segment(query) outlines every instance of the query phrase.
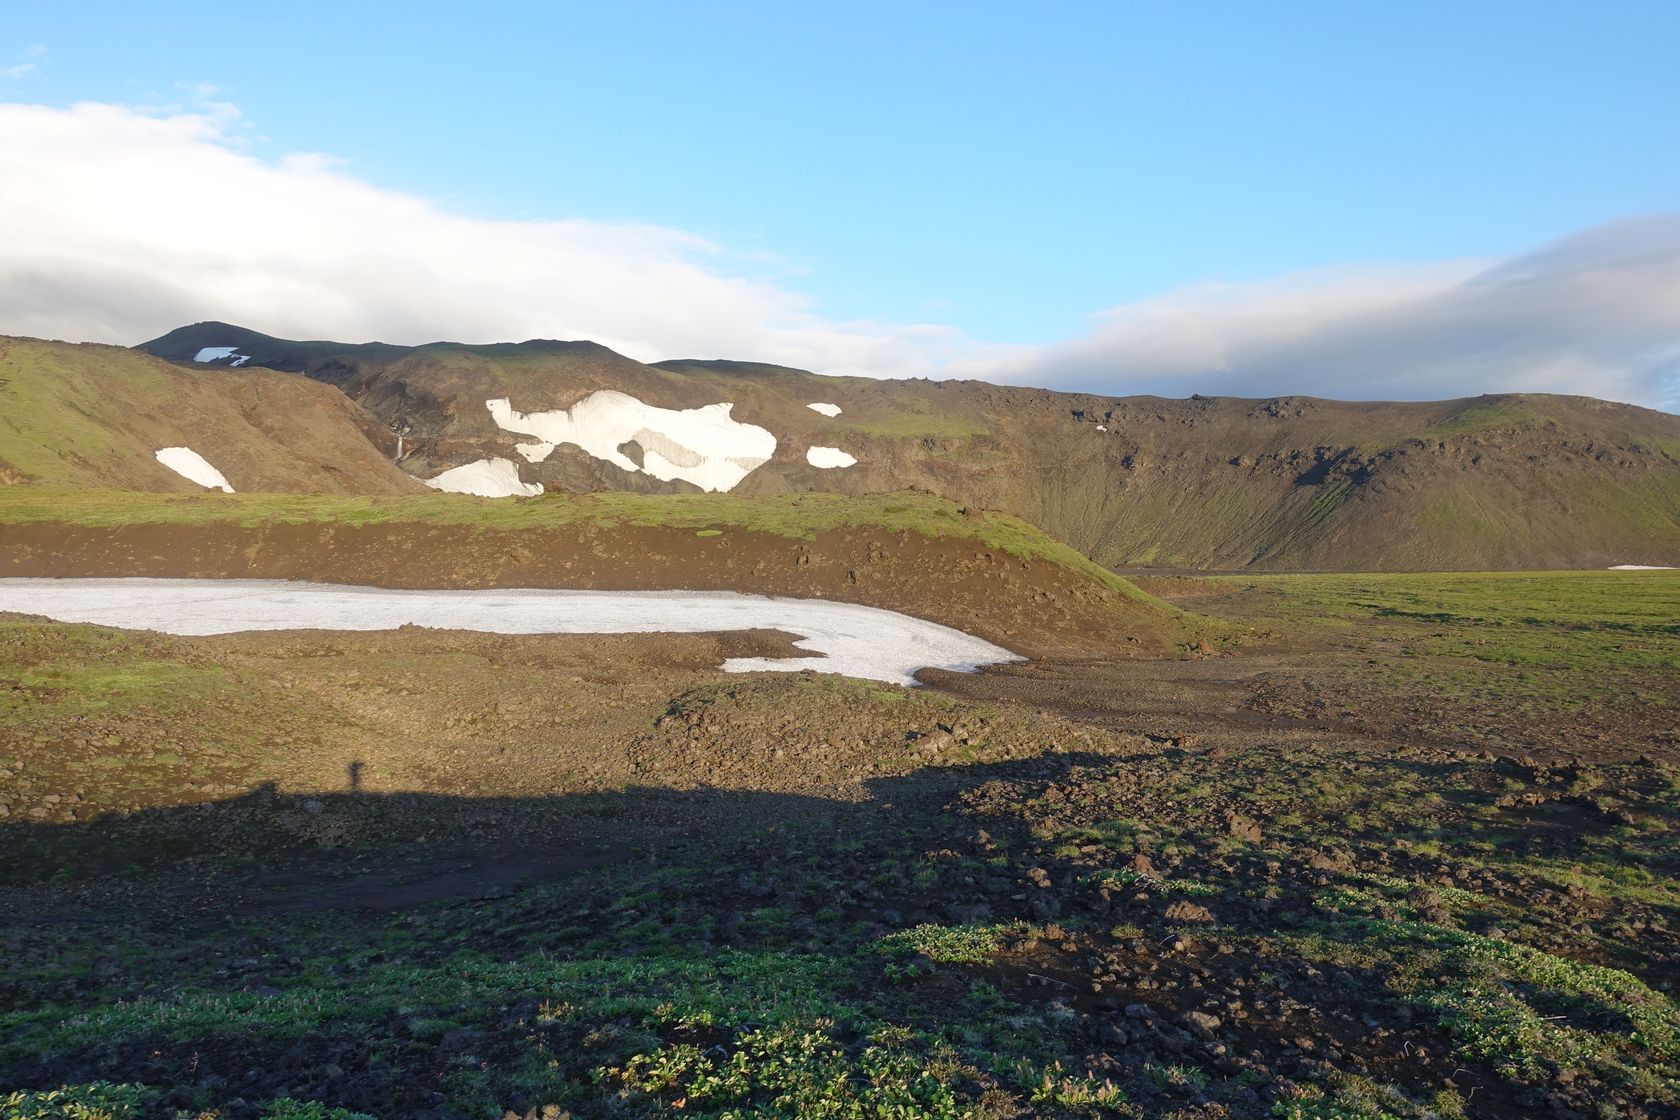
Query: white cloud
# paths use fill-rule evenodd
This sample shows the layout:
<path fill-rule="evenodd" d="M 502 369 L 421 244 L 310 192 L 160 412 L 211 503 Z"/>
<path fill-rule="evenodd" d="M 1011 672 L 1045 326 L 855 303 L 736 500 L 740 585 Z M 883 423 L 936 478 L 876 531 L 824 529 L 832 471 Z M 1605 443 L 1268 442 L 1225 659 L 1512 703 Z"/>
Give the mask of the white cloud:
<path fill-rule="evenodd" d="M 0 75 L 12 79 L 21 79 L 33 74 L 37 74 L 49 58 L 48 50 L 44 45 L 36 44 L 27 47 L 21 54 L 25 61 L 0 69 Z"/>
<path fill-rule="evenodd" d="M 1680 215 L 1660 215 L 1597 227 L 1503 262 L 1467 261 L 1406 270 L 1310 274 L 1245 286 L 1205 285 L 1103 313 L 1085 337 L 1024 356 L 1008 365 L 1010 379 L 1112 392 L 1237 394 L 1255 396 L 1291 393 L 1362 399 L 1421 399 L 1504 391 L 1570 392 L 1670 408 L 1680 405 Z"/>
<path fill-rule="evenodd" d="M 731 277 L 721 272 L 722 249 L 688 233 L 664 227 L 579 221 L 497 221 L 455 216 L 424 200 L 359 181 L 329 156 L 298 153 L 272 164 L 241 151 L 228 139 L 240 116 L 213 88 L 187 90 L 205 109 L 148 111 L 92 102 L 64 109 L 0 104 L 0 144 L 8 164 L 0 189 L 0 332 L 132 344 L 186 322 L 218 318 L 283 336 L 418 343 L 441 338 L 477 342 L 543 337 L 592 339 L 643 360 L 682 356 L 742 357 L 824 370 L 908 375 L 936 372 L 947 361 L 978 359 L 980 349 L 955 329 L 941 326 L 835 322 L 813 314 L 808 299 L 768 282 Z"/>
<path fill-rule="evenodd" d="M 1507 261 L 1457 261 L 1406 269 L 1345 268 L 1243 285 L 1206 284 L 1103 312 L 1084 337 L 1040 348 L 979 343 L 952 326 L 828 320 L 804 296 L 774 281 L 728 275 L 733 256 L 706 240 L 666 227 L 571 220 L 499 221 L 456 216 L 423 199 L 362 182 L 333 156 L 298 152 L 271 163 L 248 153 L 249 125 L 215 87 L 181 86 L 181 101 L 148 109 L 89 103 L 66 109 L 0 103 L 0 332 L 131 344 L 187 322 L 218 318 L 284 336 L 401 342 L 590 338 L 637 358 L 726 357 L 880 376 L 965 376 L 1113 393 L 1219 393 L 1413 399 L 1506 390 L 1575 392 L 1672 408 L 1680 405 L 1680 215 L 1655 216 L 1592 229 Z"/>

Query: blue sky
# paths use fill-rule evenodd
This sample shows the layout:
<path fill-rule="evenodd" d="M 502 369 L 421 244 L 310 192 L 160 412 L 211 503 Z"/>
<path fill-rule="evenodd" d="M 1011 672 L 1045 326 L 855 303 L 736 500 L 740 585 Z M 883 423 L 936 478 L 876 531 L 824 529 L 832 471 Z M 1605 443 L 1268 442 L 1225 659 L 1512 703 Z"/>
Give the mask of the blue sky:
<path fill-rule="evenodd" d="M 1230 4 L 399 4 L 66 4 L 12 9 L 0 31 L 0 67 L 33 66 L 0 87 L 0 99 L 58 107 L 86 101 L 184 111 L 229 101 L 242 116 L 228 138 L 249 158 L 317 151 L 341 159 L 340 174 L 473 218 L 647 223 L 713 242 L 708 269 L 798 292 L 806 313 L 830 320 L 943 324 L 976 344 L 1053 348 L 1092 331 L 1093 316 L 1203 285 L 1255 286 L 1318 270 L 1440 270 L 1457 261 L 1493 265 L 1597 226 L 1680 210 L 1680 3 Z"/>

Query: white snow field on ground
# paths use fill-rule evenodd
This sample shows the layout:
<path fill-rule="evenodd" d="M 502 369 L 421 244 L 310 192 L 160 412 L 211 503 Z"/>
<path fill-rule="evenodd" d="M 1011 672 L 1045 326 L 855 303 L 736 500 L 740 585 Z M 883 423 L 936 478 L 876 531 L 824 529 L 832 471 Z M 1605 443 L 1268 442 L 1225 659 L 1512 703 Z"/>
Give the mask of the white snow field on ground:
<path fill-rule="evenodd" d="M 641 469 L 663 481 L 684 480 L 708 491 L 728 491 L 773 455 L 778 441 L 769 430 L 731 418 L 732 403 L 719 403 L 692 409 L 672 410 L 649 405 L 630 395 L 613 390 L 599 390 L 567 409 L 525 414 L 512 409 L 509 399 L 487 400 L 486 405 L 497 425 L 506 430 L 535 437 L 538 442 L 518 445 L 517 450 L 530 462 L 542 462 L 558 444 L 572 444 L 631 473 Z M 642 448 L 644 462 L 639 466 L 618 449 L 632 440 Z"/>
<path fill-rule="evenodd" d="M 815 467 L 827 469 L 851 467 L 858 462 L 855 457 L 837 448 L 812 446 L 806 452 L 807 463 Z"/>
<path fill-rule="evenodd" d="M 521 481 L 516 464 L 505 458 L 490 458 L 479 460 L 446 470 L 434 478 L 421 480 L 426 486 L 445 492 L 469 494 L 485 497 L 540 496 L 545 490 L 540 483 L 525 484 Z"/>
<path fill-rule="evenodd" d="M 189 447 L 168 447 L 155 451 L 155 458 L 163 465 L 189 480 L 209 489 L 218 489 L 227 493 L 235 493 L 223 474 Z"/>
<path fill-rule="evenodd" d="M 1622 564 L 1613 566 L 1608 570 L 1619 571 L 1641 571 L 1664 570 L 1676 570 L 1673 566 L 1632 564 Z"/>
<path fill-rule="evenodd" d="M 238 348 L 234 346 L 226 347 L 209 347 L 201 348 L 194 357 L 195 362 L 204 363 L 213 362 L 234 356 L 234 360 L 228 364 L 235 366 L 242 366 L 250 360 L 250 355 L 234 355 Z"/>
<path fill-rule="evenodd" d="M 1017 654 L 961 631 L 887 610 L 818 599 L 778 598 L 730 592 L 515 589 L 495 590 L 397 590 L 291 581 L 132 578 L 114 579 L 0 578 L 0 610 L 42 615 L 54 620 L 187 635 L 207 635 L 259 630 L 387 630 L 406 625 L 507 634 L 701 633 L 772 629 L 799 635 L 796 646 L 819 656 L 808 658 L 730 658 L 721 667 L 728 672 L 815 670 L 914 687 L 914 672 L 925 667 L 970 672 L 986 665 L 1022 660 Z"/>
<path fill-rule="evenodd" d="M 815 402 L 807 405 L 808 408 L 830 418 L 838 417 L 843 410 L 837 404 L 822 402 Z"/>

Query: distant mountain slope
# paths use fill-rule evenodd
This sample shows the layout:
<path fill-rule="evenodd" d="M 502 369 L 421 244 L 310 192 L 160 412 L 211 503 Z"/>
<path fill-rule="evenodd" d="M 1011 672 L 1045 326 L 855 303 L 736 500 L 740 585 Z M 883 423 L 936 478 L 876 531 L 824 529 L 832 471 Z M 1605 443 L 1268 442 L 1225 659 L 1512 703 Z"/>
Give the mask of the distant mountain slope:
<path fill-rule="evenodd" d="M 509 460 L 527 483 L 568 490 L 688 491 L 687 480 L 740 477 L 732 492 L 746 495 L 808 490 L 860 493 L 922 487 L 956 501 L 1019 515 L 1110 565 L 1376 569 L 1589 568 L 1623 562 L 1680 564 L 1680 416 L 1585 398 L 1531 394 L 1419 403 L 1351 403 L 1296 397 L 1270 399 L 1110 397 L 964 382 L 896 381 L 830 377 L 753 363 L 686 360 L 644 365 L 592 343 L 542 341 L 484 346 L 439 343 L 420 347 L 287 342 L 220 324 L 197 324 L 144 345 L 149 352 L 189 363 L 208 347 L 248 361 L 298 371 L 340 388 L 410 442 L 404 468 L 423 478 L 484 458 Z M 600 398 L 582 412 L 565 412 L 603 389 L 635 399 Z M 775 436 L 767 458 L 744 426 Z M 506 399 L 500 424 L 485 402 Z M 685 412 L 728 402 L 727 414 Z"/>
<path fill-rule="evenodd" d="M 125 348 L 0 337 L 0 482 L 198 493 L 205 487 L 159 461 L 159 450 L 186 448 L 193 454 L 164 457 L 178 462 L 202 459 L 236 490 L 341 493 L 407 493 L 420 489 L 374 441 L 394 443 L 382 425 L 346 397 L 306 378 L 262 368 L 182 368 Z"/>

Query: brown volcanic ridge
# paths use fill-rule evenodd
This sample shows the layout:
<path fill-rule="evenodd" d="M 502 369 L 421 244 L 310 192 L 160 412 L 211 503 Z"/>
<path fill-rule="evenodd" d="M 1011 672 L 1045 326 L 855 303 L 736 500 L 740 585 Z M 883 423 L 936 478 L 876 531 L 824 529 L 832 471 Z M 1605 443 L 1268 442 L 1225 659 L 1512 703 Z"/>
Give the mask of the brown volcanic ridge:
<path fill-rule="evenodd" d="M 744 497 L 812 490 L 859 494 L 918 488 L 969 506 L 1012 512 L 1110 566 L 1342 569 L 1530 569 L 1680 563 L 1680 416 L 1582 397 L 1524 394 L 1414 403 L 1351 403 L 1292 396 L 1272 399 L 1111 397 L 966 382 L 894 381 L 822 376 L 794 369 L 729 361 L 639 363 L 593 343 L 546 341 L 479 346 L 442 343 L 413 347 L 287 341 L 216 322 L 174 331 L 139 348 L 192 369 L 203 347 L 233 347 L 252 366 L 295 372 L 340 388 L 387 428 L 407 433 L 402 469 L 422 478 L 488 456 L 512 460 L 526 482 L 561 491 L 691 492 L 563 445 L 543 463 L 524 463 L 513 447 L 524 438 L 495 425 L 484 402 L 505 397 L 521 413 L 566 408 L 599 389 L 615 389 L 666 409 L 731 402 L 735 420 L 768 428 L 779 439 L 775 455 L 733 489 Z M 852 468 L 824 471 L 804 460 L 811 446 L 836 446 L 859 460 Z M 831 402 L 844 410 L 832 419 L 806 407 Z"/>
<path fill-rule="evenodd" d="M 179 329 L 136 350 L 0 338 L 0 482 L 187 492 L 197 487 L 154 460 L 160 446 L 190 446 L 219 467 L 239 491 L 386 494 L 423 492 L 418 481 L 477 459 L 498 458 L 550 491 L 694 492 L 686 481 L 663 482 L 563 444 L 541 463 L 525 462 L 514 448 L 527 437 L 497 427 L 484 402 L 505 397 L 522 413 L 570 407 L 599 389 L 614 389 L 665 409 L 730 402 L 734 419 L 775 433 L 776 452 L 732 490 L 745 497 L 818 491 L 855 495 L 920 488 L 969 508 L 1006 510 L 1110 566 L 1343 569 L 1526 569 L 1680 563 L 1680 416 L 1585 398 L 1529 394 L 1417 403 L 1348 403 L 1305 398 L 1114 398 L 966 382 L 880 381 L 734 362 L 678 361 L 646 366 L 590 342 L 401 346 L 286 341 L 215 322 Z M 814 446 L 839 448 L 857 459 L 855 467 L 824 470 L 804 458 Z M 205 347 L 234 348 L 217 362 L 194 361 Z M 833 419 L 809 409 L 813 401 L 841 407 Z"/>

